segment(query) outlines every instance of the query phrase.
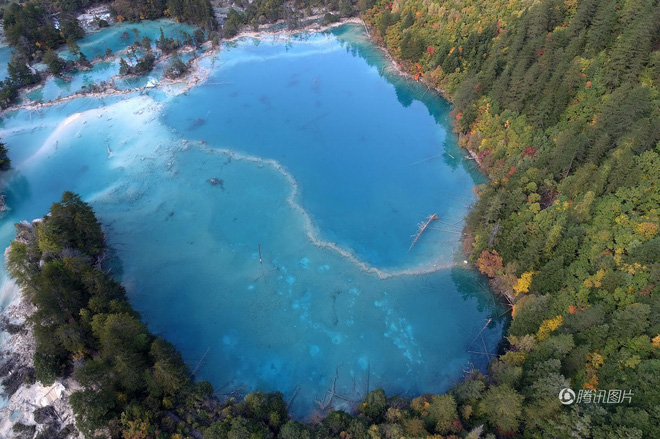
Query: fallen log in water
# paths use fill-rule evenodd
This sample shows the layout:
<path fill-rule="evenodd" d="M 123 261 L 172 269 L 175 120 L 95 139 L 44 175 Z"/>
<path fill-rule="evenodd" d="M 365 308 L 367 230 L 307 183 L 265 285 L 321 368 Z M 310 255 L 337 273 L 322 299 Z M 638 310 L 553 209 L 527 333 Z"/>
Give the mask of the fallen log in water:
<path fill-rule="evenodd" d="M 429 217 L 425 222 L 419 224 L 418 227 L 418 232 L 415 237 L 409 249 L 409 252 L 417 242 L 423 233 L 428 227 L 430 223 L 439 219 L 437 214 L 435 213 Z"/>

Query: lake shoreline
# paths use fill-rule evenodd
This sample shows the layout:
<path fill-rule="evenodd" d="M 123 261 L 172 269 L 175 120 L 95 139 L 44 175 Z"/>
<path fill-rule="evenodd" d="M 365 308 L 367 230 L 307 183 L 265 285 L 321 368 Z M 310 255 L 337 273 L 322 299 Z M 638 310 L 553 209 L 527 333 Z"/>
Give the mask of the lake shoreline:
<path fill-rule="evenodd" d="M 398 74 L 414 80 L 413 76 L 405 72 L 388 51 L 375 42 L 366 25 L 361 19 L 353 17 L 324 26 L 316 23 L 301 29 L 270 31 L 244 31 L 232 38 L 222 41 L 227 42 L 235 41 L 244 38 L 257 38 L 275 36 L 291 36 L 308 32 L 313 33 L 319 33 L 351 23 L 363 25 L 370 40 L 376 44 L 383 52 Z M 148 87 L 141 87 L 133 89 L 122 90 L 116 89 L 94 93 L 80 93 L 43 103 L 34 103 L 10 107 L 7 111 L 22 109 L 33 110 L 53 106 L 69 101 L 85 97 L 100 98 L 112 96 L 127 95 L 144 91 Z M 212 49 L 193 61 L 190 73 L 179 79 L 163 79 L 158 86 L 183 84 L 184 93 L 207 79 L 210 72 L 204 73 L 204 69 L 198 62 L 206 56 L 215 56 L 216 52 Z M 17 341 L 6 344 L 10 347 L 9 354 L 18 355 L 21 364 L 28 365 L 32 363 L 32 356 L 27 348 L 33 338 L 32 332 L 26 330 L 12 336 Z M 6 407 L 0 410 L 0 414 L 10 407 L 19 407 L 12 410 L 8 414 L 18 411 L 22 413 L 20 419 L 28 419 L 33 415 L 29 404 L 35 404 L 36 399 L 40 397 L 39 390 L 30 390 L 27 394 L 16 392 L 12 398 L 18 394 L 22 395 L 19 403 L 11 400 Z M 30 315 L 29 305 L 25 303 L 21 293 L 11 306 L 17 311 L 10 311 L 8 306 L 7 312 L 16 312 L 26 318 Z M 62 392 L 62 400 L 65 405 L 62 412 L 64 419 L 71 409 L 67 403 L 70 392 L 66 389 L 75 387 L 76 383 L 69 378 L 68 382 L 55 382 L 63 386 L 68 393 Z M 366 271 L 374 273 L 382 278 L 391 277 L 382 273 L 376 268 L 367 269 L 362 267 Z M 328 246 L 316 241 L 308 234 L 309 240 L 321 248 Z M 442 97 L 446 99 L 442 91 L 437 89 L 433 89 Z M 25 385 L 19 388 L 27 390 L 37 385 L 29 386 Z M 159 57 L 159 62 L 166 61 L 167 57 Z M 343 255 L 340 250 L 332 248 L 337 252 Z M 0 435 L 4 431 L 0 427 Z M 428 274 L 425 272 L 413 274 Z M 32 402 L 27 403 L 30 397 Z"/>
<path fill-rule="evenodd" d="M 425 79 L 423 75 L 419 80 L 412 74 L 406 71 L 402 63 L 399 63 L 389 51 L 385 45 L 378 39 L 373 37 L 372 31 L 366 23 L 361 19 L 357 20 L 363 25 L 370 40 L 383 54 L 390 63 L 393 69 L 397 74 L 410 80 L 424 85 L 429 90 L 433 92 L 443 99 L 453 104 L 451 97 L 445 90 L 435 86 Z M 490 178 L 487 167 L 486 169 L 477 153 L 471 149 L 466 145 L 462 146 L 459 137 L 459 146 L 469 154 L 469 160 L 473 160 L 477 165 L 479 170 L 485 177 Z M 452 125 L 456 122 L 455 116 Z"/>
<path fill-rule="evenodd" d="M 231 42 L 245 38 L 253 38 L 258 39 L 267 36 L 286 36 L 288 37 L 300 34 L 309 33 L 322 33 L 347 24 L 362 24 L 366 30 L 366 25 L 363 20 L 358 17 L 350 17 L 346 18 L 343 18 L 336 22 L 324 25 L 317 22 L 313 22 L 300 28 L 292 29 L 269 30 L 269 27 L 277 26 L 277 22 L 264 29 L 252 30 L 243 30 L 233 37 L 221 40 L 223 42 Z"/>
<path fill-rule="evenodd" d="M 452 100 L 446 91 L 429 83 L 423 75 L 420 80 L 405 70 L 404 66 L 395 59 L 384 44 L 372 36 L 371 30 L 364 21 L 360 20 L 364 26 L 366 33 L 375 46 L 379 48 L 397 74 L 408 79 L 422 84 L 443 99 L 453 104 Z M 488 279 L 491 294 L 502 306 L 511 307 L 515 302 L 516 298 L 512 292 L 496 288 L 495 285 L 504 283 L 498 276 L 493 279 Z M 477 152 L 473 150 L 464 142 L 460 141 L 461 134 L 454 130 L 459 137 L 459 143 L 459 147 L 467 152 L 466 159 L 474 161 L 477 165 L 478 171 L 488 179 L 491 178 L 488 168 L 484 166 L 482 161 Z M 468 262 L 472 253 L 465 244 L 466 240 L 472 235 L 472 230 L 468 229 L 467 224 L 461 233 L 461 245 L 459 250 Z M 476 266 L 472 263 L 469 263 L 470 268 L 477 270 Z M 452 124 L 455 128 L 456 117 L 452 117 Z"/>

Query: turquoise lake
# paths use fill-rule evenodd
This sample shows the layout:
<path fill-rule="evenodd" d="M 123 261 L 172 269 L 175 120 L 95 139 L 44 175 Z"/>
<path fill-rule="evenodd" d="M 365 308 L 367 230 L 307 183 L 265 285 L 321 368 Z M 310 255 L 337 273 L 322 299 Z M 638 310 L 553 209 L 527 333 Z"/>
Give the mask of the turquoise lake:
<path fill-rule="evenodd" d="M 326 33 L 238 40 L 199 61 L 209 78 L 184 93 L 177 85 L 102 99 L 83 97 L 34 111 L 22 110 L 7 114 L 0 124 L 0 137 L 8 145 L 14 169 L 2 181 L 10 209 L 0 221 L 0 245 L 6 246 L 14 235 L 13 223 L 42 216 L 66 189 L 78 193 L 94 206 L 114 253 L 109 266 L 152 331 L 174 342 L 198 378 L 212 381 L 219 396 L 256 390 L 283 392 L 295 417 L 305 420 L 320 406 L 334 381 L 337 395 L 330 406 L 347 411 L 370 390 L 381 387 L 390 395 L 410 396 L 447 390 L 471 368 L 485 368 L 486 356 L 468 352 L 495 351 L 506 322 L 498 317 L 502 312 L 479 276 L 465 265 L 459 247 L 464 218 L 474 200 L 473 187 L 485 180 L 461 151 L 451 130 L 450 105 L 419 84 L 397 75 L 360 26 L 346 25 Z M 108 44 L 121 51 L 121 32 L 114 27 L 88 37 L 81 47 L 93 53 Z M 70 94 L 65 85 L 51 79 L 35 98 L 45 101 Z M 17 294 L 3 271 L 0 304 L 6 306 Z M 116 74 L 116 65 L 109 61 L 86 73 L 95 79 Z M 418 224 L 434 213 L 439 217 L 410 249 Z M 142 33 L 155 36 L 164 22 L 141 24 Z M 73 84 L 85 83 L 82 74 Z M 494 322 L 481 332 L 490 317 Z"/>

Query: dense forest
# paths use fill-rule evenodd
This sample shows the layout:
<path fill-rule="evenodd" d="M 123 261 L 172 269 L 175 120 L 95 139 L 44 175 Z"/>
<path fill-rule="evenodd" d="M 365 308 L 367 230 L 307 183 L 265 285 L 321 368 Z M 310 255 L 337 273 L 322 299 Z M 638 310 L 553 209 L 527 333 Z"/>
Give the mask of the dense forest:
<path fill-rule="evenodd" d="M 111 9 L 119 21 L 130 20 L 128 21 L 151 20 L 166 17 L 171 17 L 179 21 L 194 24 L 208 30 L 215 30 L 217 27 L 217 22 L 209 0 L 115 0 L 111 5 Z"/>
<path fill-rule="evenodd" d="M 470 0 L 361 0 L 350 8 L 361 12 L 373 35 L 412 76 L 441 91 L 455 106 L 456 127 L 462 145 L 468 148 L 490 178 L 479 190 L 479 199 L 467 220 L 465 248 L 476 267 L 489 279 L 494 290 L 511 300 L 511 326 L 502 350 L 485 375 L 475 372 L 444 395 L 423 395 L 412 400 L 389 398 L 378 389 L 357 406 L 355 416 L 335 411 L 313 426 L 290 421 L 280 395 L 251 394 L 242 402 L 219 403 L 208 383 L 194 383 L 173 347 L 149 333 L 131 308 L 120 285 L 100 271 L 97 263 L 105 249 L 101 229 L 89 206 L 70 193 L 52 207 L 51 215 L 32 228 L 20 227 L 7 264 L 39 311 L 34 320 L 39 349 L 34 361 L 38 378 L 45 382 L 70 373 L 86 387 L 72 398 L 80 429 L 87 432 L 106 426 L 111 437 L 123 437 L 290 438 L 511 437 L 660 438 L 660 21 L 659 0 L 554 0 L 493 2 Z M 284 2 L 258 0 L 231 11 L 226 22 L 241 26 L 288 17 Z M 580 403 L 562 406 L 557 394 L 564 387 L 585 391 L 631 390 L 632 398 L 622 403 Z M 150 18 L 148 5 L 137 15 L 120 15 L 128 19 Z M 340 1 L 329 6 L 340 15 Z M 297 10 L 315 5 L 299 2 Z"/>

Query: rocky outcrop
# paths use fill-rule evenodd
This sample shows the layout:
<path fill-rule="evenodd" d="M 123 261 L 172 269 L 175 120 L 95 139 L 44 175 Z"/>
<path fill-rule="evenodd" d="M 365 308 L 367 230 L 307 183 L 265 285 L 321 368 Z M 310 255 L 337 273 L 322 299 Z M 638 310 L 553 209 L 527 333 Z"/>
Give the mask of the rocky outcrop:
<path fill-rule="evenodd" d="M 32 437 L 29 432 L 44 433 L 46 437 L 66 437 L 75 438 L 82 437 L 75 429 L 75 424 L 72 410 L 69 404 L 69 395 L 80 387 L 72 379 L 58 380 L 48 387 L 35 381 L 35 371 L 32 363 L 35 350 L 35 343 L 31 326 L 27 320 L 36 308 L 25 301 L 20 294 L 4 312 L 0 324 L 5 339 L 0 350 L 0 378 L 2 386 L 3 398 L 8 400 L 6 404 L 0 411 L 0 438 L 13 438 Z"/>

